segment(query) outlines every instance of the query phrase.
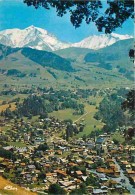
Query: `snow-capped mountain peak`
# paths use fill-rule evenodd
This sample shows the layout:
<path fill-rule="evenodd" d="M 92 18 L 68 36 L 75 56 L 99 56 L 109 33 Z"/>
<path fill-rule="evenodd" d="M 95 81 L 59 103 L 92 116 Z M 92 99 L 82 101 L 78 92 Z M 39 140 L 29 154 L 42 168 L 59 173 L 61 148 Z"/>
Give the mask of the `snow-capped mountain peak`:
<path fill-rule="evenodd" d="M 126 35 L 121 35 L 114 33 L 106 35 L 107 34 L 102 34 L 98 36 L 97 35 L 91 36 L 90 36 L 79 42 L 74 44 L 66 43 L 59 40 L 54 35 L 50 33 L 46 30 L 32 25 L 23 30 L 19 29 L 8 29 L 0 32 L 0 43 L 14 48 L 17 47 L 28 47 L 36 49 L 41 50 L 53 51 L 71 47 L 76 47 L 94 49 L 98 49 L 106 47 L 113 44 L 118 41 L 121 40 L 133 38 L 132 36 Z"/>
<path fill-rule="evenodd" d="M 76 47 L 87 48 L 91 49 L 95 49 L 95 50 L 109 46 L 120 40 L 129 39 L 134 37 L 127 35 L 121 35 L 113 33 L 109 34 L 102 34 L 98 36 L 97 35 L 91 36 L 90 36 L 79 42 L 74 44 L 73 46 Z"/>
<path fill-rule="evenodd" d="M 125 34 L 127 35 L 122 35 L 114 33 L 111 33 L 112 36 L 120 39 L 121 40 L 123 40 L 132 38 L 134 37 L 129 35 Z"/>
<path fill-rule="evenodd" d="M 69 47 L 69 44 L 60 41 L 53 35 L 46 30 L 44 30 L 44 29 L 32 26 L 29 27 L 23 30 L 17 29 L 11 29 L 5 30 L 0 32 L 0 43 L 8 46 L 15 47 L 29 47 L 34 48 L 40 50 L 45 50 L 52 51 L 61 49 Z"/>

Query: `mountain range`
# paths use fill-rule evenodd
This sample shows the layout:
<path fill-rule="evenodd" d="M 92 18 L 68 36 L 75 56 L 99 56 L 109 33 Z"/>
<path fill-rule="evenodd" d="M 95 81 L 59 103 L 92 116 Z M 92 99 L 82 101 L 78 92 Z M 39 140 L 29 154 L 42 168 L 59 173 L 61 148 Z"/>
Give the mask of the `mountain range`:
<path fill-rule="evenodd" d="M 133 38 L 132 36 L 126 35 L 121 35 L 113 33 L 111 34 L 102 34 L 98 36 L 94 35 L 95 36 L 90 36 L 81 41 L 77 43 L 69 43 L 63 42 L 57 39 L 57 37 L 50 33 L 48 31 L 37 27 L 31 26 L 23 30 L 19 29 L 9 29 L 2 31 L 0 31 L 0 44 L 3 44 L 9 46 L 13 48 L 20 47 L 18 48 L 27 47 L 39 50 L 51 51 L 55 51 L 63 49 L 72 47 L 83 48 L 98 50 L 99 49 L 104 48 L 113 44 L 121 40 L 124 40 Z"/>
<path fill-rule="evenodd" d="M 31 26 L 24 30 L 16 29 L 6 30 L 0 32 L 0 86 L 7 84 L 11 87 L 15 85 L 22 88 L 26 85 L 27 87 L 38 86 L 53 86 L 57 88 L 69 88 L 84 87 L 88 88 L 95 87 L 101 88 L 102 86 L 107 87 L 131 86 L 134 80 L 133 62 L 129 57 L 129 50 L 134 48 L 133 44 L 135 39 L 128 35 L 119 35 L 113 33 L 109 35 L 91 36 L 78 43 L 73 44 L 69 43 L 64 43 L 60 41 L 53 35 L 42 29 Z"/>

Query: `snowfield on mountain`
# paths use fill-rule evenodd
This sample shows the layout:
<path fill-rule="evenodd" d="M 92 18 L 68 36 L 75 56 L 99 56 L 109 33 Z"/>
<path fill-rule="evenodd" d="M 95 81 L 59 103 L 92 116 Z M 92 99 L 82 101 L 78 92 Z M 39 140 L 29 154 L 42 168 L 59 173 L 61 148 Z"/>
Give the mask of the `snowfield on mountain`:
<path fill-rule="evenodd" d="M 14 48 L 19 47 L 28 47 L 39 50 L 54 51 L 58 50 L 72 47 L 85 48 L 97 50 L 97 49 L 104 48 L 113 44 L 120 40 L 123 40 L 133 38 L 132 36 L 126 35 L 121 35 L 113 33 L 111 34 L 105 34 L 90 36 L 81 41 L 77 43 L 68 43 L 58 40 L 56 36 L 41 28 L 31 26 L 23 30 L 19 29 L 9 29 L 2 31 L 0 31 L 0 43 Z"/>

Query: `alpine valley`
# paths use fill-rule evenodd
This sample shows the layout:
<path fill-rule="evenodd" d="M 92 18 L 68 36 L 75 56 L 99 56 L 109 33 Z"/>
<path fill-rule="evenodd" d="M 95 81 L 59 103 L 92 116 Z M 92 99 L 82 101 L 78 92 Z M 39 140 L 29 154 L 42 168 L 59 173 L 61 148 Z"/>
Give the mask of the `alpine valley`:
<path fill-rule="evenodd" d="M 133 88 L 134 80 L 133 59 L 129 57 L 129 52 L 133 47 L 133 37 L 128 35 L 110 34 L 102 34 L 98 36 L 90 36 L 77 43 L 69 43 L 63 42 L 50 33 L 43 29 L 31 26 L 23 30 L 15 29 L 4 30 L 0 32 L 0 195 L 39 195 L 43 194 L 54 195 L 74 195 L 103 194 L 109 195 L 124 194 L 135 194 L 134 176 L 135 174 L 135 140 L 133 124 L 133 99 L 134 95 Z M 25 14 L 23 19 L 26 21 Z"/>
<path fill-rule="evenodd" d="M 0 83 L 1 87 L 5 84 L 18 86 L 20 88 L 27 84 L 27 87 L 36 86 L 43 86 L 46 84 L 57 88 L 61 87 L 72 88 L 80 87 L 90 88 L 96 87 L 100 88 L 102 87 L 131 86 L 133 82 L 133 64 L 128 55 L 129 50 L 133 48 L 133 37 L 128 35 L 121 35 L 113 33 L 111 34 L 102 34 L 98 36 L 90 36 L 77 43 L 68 43 L 58 40 L 54 35 L 43 29 L 31 26 L 23 30 L 17 29 L 9 29 L 0 32 L 0 74 L 1 72 Z"/>

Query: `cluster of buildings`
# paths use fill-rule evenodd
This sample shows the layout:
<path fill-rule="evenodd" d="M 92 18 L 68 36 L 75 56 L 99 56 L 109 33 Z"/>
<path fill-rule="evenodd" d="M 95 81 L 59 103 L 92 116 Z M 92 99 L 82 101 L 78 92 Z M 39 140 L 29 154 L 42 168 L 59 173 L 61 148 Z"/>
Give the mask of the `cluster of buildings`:
<path fill-rule="evenodd" d="M 15 157 L 16 158 L 6 158 L 4 157 L 0 158 L 0 175 L 9 179 L 13 182 L 25 188 L 29 188 L 35 192 L 40 191 L 47 192 L 49 188 L 50 184 L 57 183 L 69 193 L 70 192 L 75 189 L 79 189 L 81 183 L 85 183 L 87 192 L 91 194 L 106 194 L 116 192 L 120 193 L 133 192 L 135 185 L 135 147 L 132 145 L 116 145 L 113 141 L 111 135 L 103 134 L 94 139 L 92 138 L 86 139 L 85 141 L 81 138 L 68 141 L 58 136 L 59 131 L 65 128 L 64 124 L 54 118 L 49 118 L 45 119 L 40 119 L 38 123 L 20 121 L 16 121 L 13 119 L 9 124 L 9 131 L 3 131 L 0 132 L 1 136 L 0 140 L 2 144 L 0 147 L 7 151 L 12 151 Z M 24 143 L 24 147 L 18 146 L 11 144 L 6 145 L 5 143 L 16 143 Z M 46 124 L 46 129 L 42 128 Z M 6 137 L 6 132 L 9 134 Z"/>

